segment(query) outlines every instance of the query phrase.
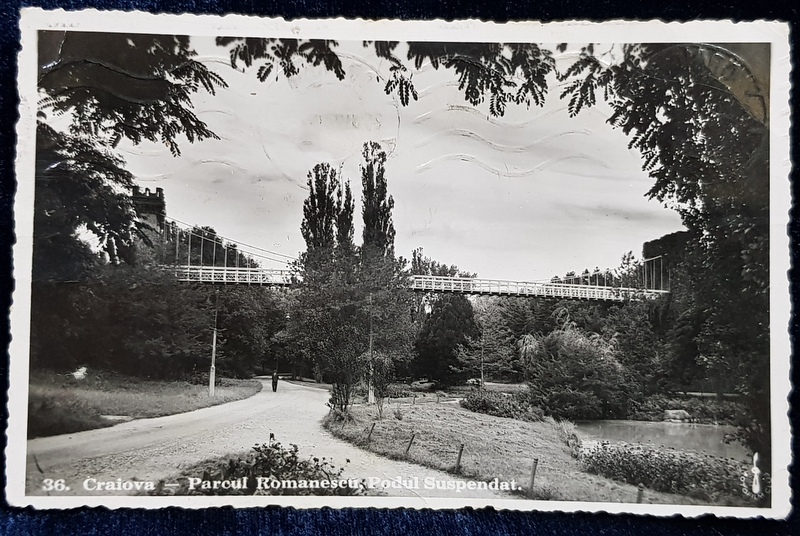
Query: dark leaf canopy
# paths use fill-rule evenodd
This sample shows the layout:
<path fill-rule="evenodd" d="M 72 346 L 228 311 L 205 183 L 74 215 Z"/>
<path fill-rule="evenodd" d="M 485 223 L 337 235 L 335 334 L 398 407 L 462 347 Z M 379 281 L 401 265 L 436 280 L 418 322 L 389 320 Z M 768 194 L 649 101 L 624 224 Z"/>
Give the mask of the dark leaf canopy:
<path fill-rule="evenodd" d="M 146 140 L 165 144 L 175 156 L 181 154 L 176 139 L 182 133 L 189 142 L 217 137 L 192 111 L 191 95 L 201 90 L 214 94 L 216 89 L 227 86 L 223 79 L 192 57 L 197 53 L 190 49 L 189 37 L 129 34 L 49 31 L 40 33 L 38 85 L 45 95 L 40 102 L 40 110 L 50 110 L 57 115 L 68 113 L 72 115 L 72 132 L 101 137 L 113 147 L 126 137 L 136 144 Z"/>
<path fill-rule="evenodd" d="M 308 40 L 265 38 L 217 37 L 217 46 L 230 47 L 230 63 L 233 68 L 239 68 L 239 62 L 243 63 L 246 68 L 252 67 L 255 63 L 260 62 L 257 74 L 258 79 L 263 82 L 273 73 L 277 66 L 285 77 L 289 78 L 298 74 L 300 69 L 294 60 L 298 59 L 314 66 L 324 65 L 327 70 L 333 72 L 339 80 L 344 79 L 345 73 L 340 59 L 333 50 L 337 45 L 337 41 L 327 40 Z"/>
<path fill-rule="evenodd" d="M 546 76 L 555 70 L 555 63 L 551 52 L 532 43 L 470 43 L 408 42 L 407 60 L 412 61 L 414 68 L 419 69 L 428 62 L 435 69 L 443 68 L 454 71 L 458 79 L 459 89 L 464 92 L 465 100 L 473 105 L 478 105 L 488 99 L 490 114 L 501 117 L 509 103 L 542 106 L 547 90 Z M 395 54 L 397 43 L 389 42 L 367 43 L 372 44 L 378 57 L 389 60 L 391 77 L 385 84 L 386 94 L 397 92 L 402 104 L 407 105 L 412 97 L 415 101 L 418 97 L 409 70 Z"/>
<path fill-rule="evenodd" d="M 82 138 L 59 133 L 40 122 L 37 131 L 36 186 L 34 219 L 35 231 L 35 252 L 34 273 L 40 278 L 53 278 L 59 273 L 71 280 L 75 275 L 70 263 L 79 261 L 80 255 L 64 255 L 68 251 L 78 252 L 78 231 L 84 229 L 94 235 L 113 260 L 127 257 L 136 236 L 145 239 L 144 224 L 138 222 L 130 196 L 134 178 L 123 166 L 123 161 L 109 152 Z M 67 277 L 65 270 L 72 273 Z"/>
<path fill-rule="evenodd" d="M 757 80 L 741 59 L 720 47 L 692 44 L 623 45 L 618 62 L 599 62 L 590 47 L 584 48 L 579 58 L 559 77 L 568 83 L 561 96 L 569 99 L 569 109 L 572 116 L 595 104 L 595 94 L 600 90 L 614 110 L 608 122 L 629 135 L 629 146 L 641 152 L 644 168 L 655 181 L 647 195 L 677 208 L 688 228 L 701 231 L 710 248 L 730 239 L 740 243 L 740 255 L 747 258 L 744 277 L 764 290 L 767 284 L 767 257 L 754 254 L 767 251 L 769 186 L 768 143 L 768 118 L 759 111 L 758 96 L 769 83 Z"/>

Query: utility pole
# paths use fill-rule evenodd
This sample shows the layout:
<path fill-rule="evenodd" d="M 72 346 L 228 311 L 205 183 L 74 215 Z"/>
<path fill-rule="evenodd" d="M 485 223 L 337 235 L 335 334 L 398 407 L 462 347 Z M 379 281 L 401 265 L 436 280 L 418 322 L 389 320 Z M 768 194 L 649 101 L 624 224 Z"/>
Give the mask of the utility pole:
<path fill-rule="evenodd" d="M 218 303 L 219 290 L 216 288 L 215 295 L 214 327 L 213 329 L 212 344 L 212 350 L 211 363 L 209 377 L 209 397 L 215 397 L 215 361 L 216 355 L 217 333 Z"/>
<path fill-rule="evenodd" d="M 481 335 L 481 347 L 480 364 L 481 380 L 480 387 L 483 389 L 485 386 L 484 362 L 484 347 L 485 341 L 484 337 L 485 335 L 483 332 Z"/>
<path fill-rule="evenodd" d="M 372 295 L 370 292 L 369 297 L 369 353 L 369 367 L 368 390 L 368 404 L 375 404 L 375 399 L 373 383 L 373 333 L 372 310 Z"/>

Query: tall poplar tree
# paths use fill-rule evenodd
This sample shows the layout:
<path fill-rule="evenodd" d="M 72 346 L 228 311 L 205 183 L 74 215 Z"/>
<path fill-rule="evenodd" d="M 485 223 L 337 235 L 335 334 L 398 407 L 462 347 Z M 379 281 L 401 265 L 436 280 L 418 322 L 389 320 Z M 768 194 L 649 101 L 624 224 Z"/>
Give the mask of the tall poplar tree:
<path fill-rule="evenodd" d="M 361 166 L 362 184 L 362 214 L 364 226 L 362 247 L 366 256 L 374 255 L 381 257 L 393 256 L 395 232 L 391 213 L 394 207 L 394 199 L 388 193 L 388 188 L 385 170 L 387 155 L 378 143 L 371 141 L 364 144 L 362 152 L 364 160 Z"/>
<path fill-rule="evenodd" d="M 335 245 L 337 217 L 336 196 L 340 186 L 336 170 L 326 163 L 319 163 L 308 173 L 307 182 L 309 193 L 303 205 L 303 220 L 301 224 L 301 233 L 306 243 L 308 255 L 317 252 L 332 252 Z"/>

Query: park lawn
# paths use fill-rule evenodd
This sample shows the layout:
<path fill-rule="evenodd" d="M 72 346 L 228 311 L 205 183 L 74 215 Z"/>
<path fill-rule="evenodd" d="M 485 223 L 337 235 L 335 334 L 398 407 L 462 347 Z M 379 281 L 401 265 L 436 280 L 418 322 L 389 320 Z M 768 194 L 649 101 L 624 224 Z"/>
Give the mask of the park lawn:
<path fill-rule="evenodd" d="M 532 498 L 543 500 L 585 501 L 589 502 L 634 503 L 637 499 L 638 487 L 583 472 L 578 461 L 571 456 L 567 445 L 563 443 L 552 420 L 531 423 L 470 412 L 453 403 L 394 404 L 384 409 L 383 420 L 377 421 L 375 407 L 359 405 L 350 408 L 354 421 L 343 424 L 328 417 L 323 425 L 335 436 L 362 448 L 393 459 L 403 459 L 450 473 L 454 469 L 460 443 L 464 444 L 460 475 L 470 478 L 488 481 L 494 478 L 507 481 L 513 480 L 528 489 L 534 457 L 538 462 Z M 689 497 L 646 490 L 642 502 L 656 504 L 708 504 Z M 415 437 L 407 457 L 404 453 L 413 431 Z M 368 445 L 366 439 L 373 421 L 376 424 Z"/>
<path fill-rule="evenodd" d="M 129 377 L 100 371 L 90 370 L 84 380 L 76 380 L 70 375 L 39 371 L 32 372 L 30 379 L 28 423 L 28 438 L 44 437 L 110 426 L 120 421 L 105 419 L 100 416 L 118 416 L 132 419 L 149 418 L 181 413 L 250 397 L 261 390 L 263 384 L 256 380 L 219 379 L 214 398 L 209 398 L 207 386 L 191 384 L 184 381 L 160 381 Z"/>

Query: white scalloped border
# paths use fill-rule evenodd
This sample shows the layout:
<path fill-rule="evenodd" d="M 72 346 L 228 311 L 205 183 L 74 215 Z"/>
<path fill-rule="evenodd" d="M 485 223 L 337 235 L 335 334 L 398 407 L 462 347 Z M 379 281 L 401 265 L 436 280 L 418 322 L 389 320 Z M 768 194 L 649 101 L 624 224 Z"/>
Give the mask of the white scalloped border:
<path fill-rule="evenodd" d="M 687 22 L 623 21 L 512 22 L 501 24 L 472 20 L 448 22 L 443 20 L 418 21 L 345 19 L 293 20 L 237 15 L 154 14 L 139 12 L 86 10 L 73 11 L 26 8 L 21 11 L 21 50 L 19 54 L 18 89 L 20 97 L 16 167 L 17 189 L 15 208 L 14 274 L 16 286 L 10 317 L 12 331 L 6 460 L 7 498 L 10 505 L 48 509 L 90 506 L 152 508 L 175 507 L 200 508 L 231 505 L 237 507 L 289 506 L 299 508 L 344 507 L 450 509 L 468 507 L 532 511 L 597 512 L 644 514 L 662 516 L 682 515 L 691 517 L 707 515 L 742 518 L 758 517 L 783 518 L 789 514 L 791 496 L 788 467 L 792 459 L 788 401 L 791 346 L 788 332 L 791 306 L 787 273 L 790 268 L 788 226 L 791 206 L 789 140 L 790 112 L 790 74 L 789 24 L 776 22 L 691 21 Z M 770 97 L 771 149 L 770 187 L 771 323 L 771 400 L 773 439 L 772 507 L 764 509 L 755 508 L 548 501 L 364 497 L 87 497 L 38 497 L 25 495 L 26 440 L 33 207 L 33 175 L 35 152 L 35 136 L 37 49 L 36 31 L 45 29 L 87 31 L 113 31 L 191 35 L 213 35 L 320 38 L 344 40 L 459 41 L 560 43 L 565 42 L 768 42 L 772 44 Z"/>

